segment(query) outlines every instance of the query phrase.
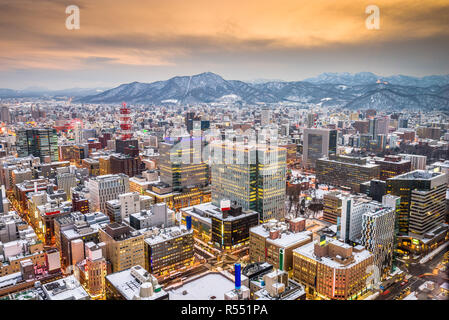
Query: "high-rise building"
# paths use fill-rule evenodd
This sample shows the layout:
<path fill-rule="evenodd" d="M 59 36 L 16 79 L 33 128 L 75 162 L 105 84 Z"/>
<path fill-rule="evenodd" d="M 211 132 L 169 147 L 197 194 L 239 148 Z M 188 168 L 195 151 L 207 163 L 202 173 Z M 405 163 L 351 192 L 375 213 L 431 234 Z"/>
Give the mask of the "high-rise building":
<path fill-rule="evenodd" d="M 385 158 L 381 160 L 375 160 L 375 163 L 379 165 L 380 169 L 380 180 L 386 180 L 395 176 L 403 174 L 411 171 L 411 161 L 404 159 L 400 156 L 393 156 L 385 156 Z"/>
<path fill-rule="evenodd" d="M 9 108 L 6 106 L 2 106 L 0 112 L 0 120 L 1 122 L 10 123 L 11 121 L 11 114 Z"/>
<path fill-rule="evenodd" d="M 445 213 L 445 204 L 447 184 L 446 181 L 446 174 L 438 173 L 429 171 L 415 170 L 415 171 L 394 177 L 387 180 L 386 193 L 402 197 L 397 218 L 400 235 L 407 235 L 411 233 L 422 237 L 444 221 Z"/>
<path fill-rule="evenodd" d="M 211 166 L 212 183 L 212 204 L 219 206 L 222 199 L 230 200 L 243 208 L 243 210 L 253 210 L 258 212 L 260 221 L 264 222 L 273 219 L 283 219 L 285 210 L 286 180 L 286 149 L 276 146 L 271 146 L 267 144 L 257 144 L 253 143 L 247 144 L 239 142 L 229 144 L 221 141 L 211 143 L 211 155 L 213 163 Z"/>
<path fill-rule="evenodd" d="M 270 124 L 271 120 L 271 113 L 269 108 L 267 107 L 263 107 L 261 111 L 261 126 L 265 126 L 269 124 Z"/>
<path fill-rule="evenodd" d="M 90 179 L 87 184 L 89 190 L 90 198 L 89 203 L 91 207 L 91 211 L 100 211 L 106 214 L 106 202 L 110 200 L 117 199 L 118 195 L 129 192 L 129 178 L 127 175 L 121 174 L 114 175 L 106 175 L 94 177 Z"/>
<path fill-rule="evenodd" d="M 59 161 L 58 146 L 58 140 L 57 136 L 56 129 L 50 128 L 34 128 L 32 129 L 19 129 L 16 133 L 16 138 L 17 152 L 19 157 L 25 157 L 31 154 L 32 155 L 38 157 L 43 161 L 45 157 L 50 157 L 51 161 Z"/>
<path fill-rule="evenodd" d="M 342 195 L 339 191 L 333 191 L 332 192 L 326 193 L 323 197 L 323 220 L 333 224 L 339 224 L 341 217 Z"/>
<path fill-rule="evenodd" d="M 309 168 L 315 168 L 317 159 L 324 157 L 327 157 L 331 154 L 336 154 L 337 142 L 337 130 L 308 128 L 304 129 L 303 140 L 303 157 L 302 161 L 304 167 Z"/>
<path fill-rule="evenodd" d="M 123 173 L 131 177 L 138 175 L 142 172 L 141 160 L 138 155 L 134 156 L 123 154 L 112 154 L 109 159 L 110 169 L 110 173 L 113 174 Z M 100 172 L 100 166 L 99 169 Z M 98 164 L 99 166 L 99 161 Z"/>
<path fill-rule="evenodd" d="M 378 209 L 362 214 L 362 223 L 361 244 L 374 255 L 374 264 L 377 268 L 380 279 L 383 279 L 389 275 L 392 269 L 393 263 L 395 236 L 395 226 L 396 212 L 395 208 L 378 208 Z"/>
<path fill-rule="evenodd" d="M 172 187 L 174 191 L 181 191 L 187 187 L 202 187 L 208 184 L 208 167 L 201 156 L 204 149 L 204 140 L 200 137 L 180 137 L 178 138 L 171 138 L 160 144 L 159 152 L 160 154 L 160 176 L 161 182 L 165 183 Z"/>
<path fill-rule="evenodd" d="M 360 184 L 373 179 L 377 179 L 379 176 L 379 166 L 368 162 L 367 158 L 353 157 L 342 155 L 330 155 L 329 158 L 321 158 L 316 161 L 316 176 L 319 183 L 328 184 L 339 187 L 346 187 L 351 188 L 351 191 L 356 192 L 360 192 Z"/>
<path fill-rule="evenodd" d="M 337 227 L 339 239 L 346 243 L 360 243 L 361 236 L 362 232 L 362 218 L 363 214 L 370 212 L 377 211 L 381 206 L 380 202 L 373 201 L 369 198 L 362 196 L 356 196 L 350 195 L 342 197 L 342 207 L 340 223 Z"/>
<path fill-rule="evenodd" d="M 389 117 L 385 116 L 386 117 L 377 117 L 369 120 L 369 135 L 370 133 L 372 139 L 376 139 L 378 135 L 388 135 L 389 131 L 389 127 L 390 121 Z"/>

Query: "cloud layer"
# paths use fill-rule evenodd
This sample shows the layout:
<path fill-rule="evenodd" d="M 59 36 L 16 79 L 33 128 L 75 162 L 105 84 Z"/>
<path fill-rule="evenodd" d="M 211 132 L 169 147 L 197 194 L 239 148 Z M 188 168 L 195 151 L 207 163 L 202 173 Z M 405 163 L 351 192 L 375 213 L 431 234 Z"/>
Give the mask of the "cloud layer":
<path fill-rule="evenodd" d="M 134 80 L 149 81 L 178 74 L 206 71 L 224 72 L 224 77 L 247 79 L 254 77 L 300 79 L 325 71 L 371 71 L 383 74 L 387 71 L 419 75 L 448 72 L 449 32 L 449 1 L 428 0 L 424 1 L 382 0 L 371 1 L 327 0 L 304 1 L 300 0 L 219 1 L 213 0 L 132 0 L 122 1 L 100 0 L 74 0 L 70 2 L 59 0 L 3 0 L 0 4 L 0 45 L 0 75 L 7 76 L 12 87 L 31 84 L 38 76 L 51 86 L 56 83 L 66 86 L 88 84 L 112 84 Z M 374 31 L 365 29 L 365 7 L 373 3 L 381 9 L 381 29 Z M 65 7 L 71 4 L 80 6 L 81 30 L 66 30 L 65 25 L 66 16 Z M 73 75 L 69 80 L 63 77 L 68 71 Z M 0 85 L 9 87 L 3 76 Z M 108 81 L 100 78 L 102 73 Z"/>

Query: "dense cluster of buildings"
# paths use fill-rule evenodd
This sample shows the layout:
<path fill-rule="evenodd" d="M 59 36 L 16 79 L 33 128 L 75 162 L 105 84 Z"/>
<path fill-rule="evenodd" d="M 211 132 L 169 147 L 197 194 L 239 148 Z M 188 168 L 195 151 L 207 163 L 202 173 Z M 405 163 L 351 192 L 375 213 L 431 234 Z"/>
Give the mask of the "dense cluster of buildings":
<path fill-rule="evenodd" d="M 448 240 L 449 126 L 440 114 L 422 115 L 371 110 L 357 111 L 320 107 L 300 108 L 293 106 L 250 106 L 239 108 L 229 104 L 190 106 L 165 105 L 160 107 L 99 105 L 62 106 L 55 101 L 44 103 L 49 112 L 39 112 L 44 106 L 3 106 L 1 111 L 8 120 L 1 125 L 0 140 L 0 295 L 12 299 L 123 299 L 127 300 L 204 299 L 246 300 L 361 299 L 372 293 L 399 268 L 404 257 L 422 258 L 445 245 Z"/>

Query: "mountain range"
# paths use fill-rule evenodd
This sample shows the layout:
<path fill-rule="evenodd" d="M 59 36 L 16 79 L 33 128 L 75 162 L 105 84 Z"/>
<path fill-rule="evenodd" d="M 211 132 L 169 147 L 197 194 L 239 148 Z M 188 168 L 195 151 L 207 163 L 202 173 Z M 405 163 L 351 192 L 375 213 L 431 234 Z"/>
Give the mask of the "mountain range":
<path fill-rule="evenodd" d="M 10 98 L 43 97 L 81 97 L 90 95 L 94 95 L 104 91 L 111 88 L 73 88 L 58 90 L 53 90 L 41 87 L 30 87 L 22 90 L 4 89 L 0 88 L 0 98 Z"/>
<path fill-rule="evenodd" d="M 369 72 L 365 72 L 353 74 L 345 73 L 325 73 L 315 78 L 310 78 L 303 81 L 288 81 L 274 80 L 246 82 L 237 80 L 226 80 L 216 74 L 208 72 L 190 76 L 179 76 L 163 81 L 148 83 L 135 82 L 124 84 L 114 88 L 100 92 L 96 91 L 91 93 L 76 92 L 74 102 L 83 103 L 109 103 L 113 104 L 125 101 L 132 104 L 171 104 L 228 103 L 254 104 L 259 103 L 294 103 L 307 105 L 338 106 L 357 110 L 370 108 L 389 109 L 449 110 L 449 75 L 437 76 L 430 76 L 419 78 L 401 75 L 386 77 L 381 77 Z M 0 89 L 0 98 L 5 92 L 9 89 Z"/>

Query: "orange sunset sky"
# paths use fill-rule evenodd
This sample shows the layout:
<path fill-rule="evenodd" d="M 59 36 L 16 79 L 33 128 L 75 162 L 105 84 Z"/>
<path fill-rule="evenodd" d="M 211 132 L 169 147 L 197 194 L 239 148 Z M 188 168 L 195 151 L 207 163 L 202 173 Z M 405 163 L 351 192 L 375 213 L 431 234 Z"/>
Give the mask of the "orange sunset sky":
<path fill-rule="evenodd" d="M 351 0 L 260 0 L 256 1 L 234 0 L 219 1 L 211 0 L 66 0 L 0 0 L 0 88 L 22 89 L 31 86 L 39 86 L 55 89 L 75 87 L 109 87 L 132 81 L 150 82 L 178 75 L 187 75 L 209 71 L 218 73 L 226 79 L 252 80 L 261 78 L 266 79 L 300 80 L 326 72 L 351 72 L 370 71 L 380 75 L 404 74 L 418 76 L 449 73 L 449 0 L 402 1 L 398 0 L 373 0 L 367 1 Z M 77 5 L 80 9 L 80 30 L 67 30 L 65 26 L 66 15 L 65 8 L 69 5 Z M 366 5 L 377 5 L 380 9 L 380 30 L 366 30 Z"/>

